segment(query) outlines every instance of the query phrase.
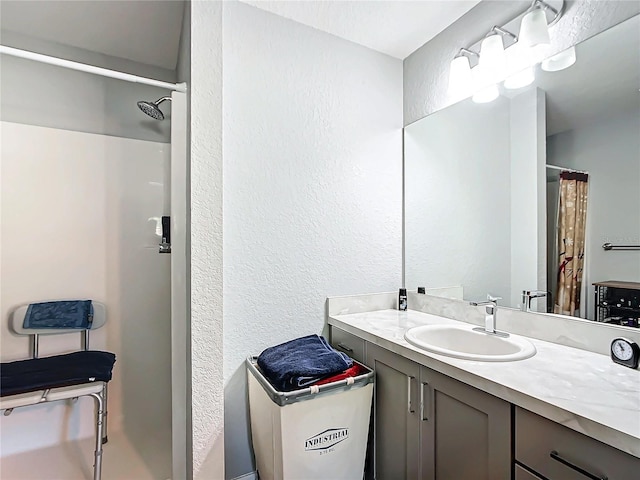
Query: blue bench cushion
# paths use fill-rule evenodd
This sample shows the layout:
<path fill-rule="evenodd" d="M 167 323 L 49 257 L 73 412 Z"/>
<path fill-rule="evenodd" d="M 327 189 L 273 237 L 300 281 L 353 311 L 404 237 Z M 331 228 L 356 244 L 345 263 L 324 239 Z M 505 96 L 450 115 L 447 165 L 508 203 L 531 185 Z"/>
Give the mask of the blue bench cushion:
<path fill-rule="evenodd" d="M 51 388 L 77 385 L 97 381 L 107 382 L 111 380 L 115 357 L 114 353 L 99 351 L 81 351 L 61 355 L 3 363 L 0 367 L 0 396 L 5 396 L 36 391 Z"/>

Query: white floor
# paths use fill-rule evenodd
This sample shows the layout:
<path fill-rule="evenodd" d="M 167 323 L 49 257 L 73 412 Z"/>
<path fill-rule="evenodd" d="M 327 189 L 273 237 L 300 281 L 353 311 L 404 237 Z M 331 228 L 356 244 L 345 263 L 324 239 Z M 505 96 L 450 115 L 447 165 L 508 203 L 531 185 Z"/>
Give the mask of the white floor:
<path fill-rule="evenodd" d="M 69 442 L 53 447 L 4 457 L 0 459 L 0 479 L 5 480 L 91 480 L 93 476 L 93 463 L 94 439 L 87 439 L 76 442 Z M 171 453 L 166 447 L 154 449 L 152 443 L 155 436 L 151 435 L 149 439 L 150 444 L 145 446 L 145 460 L 122 432 L 109 432 L 109 442 L 103 446 L 102 480 L 166 480 L 170 475 L 170 463 Z"/>

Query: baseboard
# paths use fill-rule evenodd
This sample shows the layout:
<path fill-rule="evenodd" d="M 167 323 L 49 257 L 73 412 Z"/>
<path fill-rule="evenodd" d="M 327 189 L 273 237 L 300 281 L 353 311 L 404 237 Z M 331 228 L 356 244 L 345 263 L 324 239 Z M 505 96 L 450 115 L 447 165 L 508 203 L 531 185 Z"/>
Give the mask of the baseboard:
<path fill-rule="evenodd" d="M 233 479 L 231 480 L 256 480 L 258 479 L 257 472 L 249 472 L 249 473 L 236 477 Z"/>

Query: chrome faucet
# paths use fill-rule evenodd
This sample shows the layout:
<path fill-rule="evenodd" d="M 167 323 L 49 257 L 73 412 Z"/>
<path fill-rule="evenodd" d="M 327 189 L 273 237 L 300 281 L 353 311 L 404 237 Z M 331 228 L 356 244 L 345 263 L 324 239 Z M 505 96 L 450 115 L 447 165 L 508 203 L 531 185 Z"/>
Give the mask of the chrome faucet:
<path fill-rule="evenodd" d="M 527 290 L 522 290 L 522 298 L 521 311 L 525 312 L 529 312 L 531 307 L 531 299 L 537 298 L 546 297 L 547 293 L 546 291 L 534 290 L 531 291 Z"/>
<path fill-rule="evenodd" d="M 495 329 L 498 306 L 497 301 L 503 298 L 499 297 L 494 297 L 489 294 L 487 296 L 487 301 L 483 302 L 470 302 L 470 305 L 475 306 L 485 306 L 485 328 L 479 327 L 473 328 L 473 330 L 488 334 L 504 337 L 508 337 L 510 335 L 504 332 L 500 332 Z"/>

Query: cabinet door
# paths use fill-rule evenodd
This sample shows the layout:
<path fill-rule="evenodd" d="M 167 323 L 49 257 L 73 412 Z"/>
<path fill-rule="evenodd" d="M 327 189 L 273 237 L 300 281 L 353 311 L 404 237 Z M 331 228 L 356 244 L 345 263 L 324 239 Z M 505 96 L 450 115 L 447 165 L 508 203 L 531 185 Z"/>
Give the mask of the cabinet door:
<path fill-rule="evenodd" d="M 420 455 L 420 435 L 418 383 L 421 366 L 409 360 L 368 342 L 366 348 L 367 364 L 376 371 L 376 381 L 374 389 L 374 423 L 375 427 L 374 456 L 375 479 L 382 480 L 418 479 L 419 475 Z"/>
<path fill-rule="evenodd" d="M 421 423 L 422 478 L 426 480 L 456 480 L 465 479 L 484 480 L 507 479 L 511 477 L 511 421 L 510 404 L 489 394 L 422 366 L 420 381 L 422 403 L 420 411 Z"/>

